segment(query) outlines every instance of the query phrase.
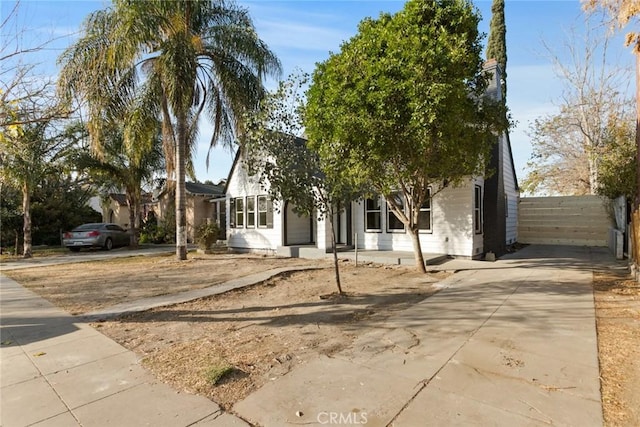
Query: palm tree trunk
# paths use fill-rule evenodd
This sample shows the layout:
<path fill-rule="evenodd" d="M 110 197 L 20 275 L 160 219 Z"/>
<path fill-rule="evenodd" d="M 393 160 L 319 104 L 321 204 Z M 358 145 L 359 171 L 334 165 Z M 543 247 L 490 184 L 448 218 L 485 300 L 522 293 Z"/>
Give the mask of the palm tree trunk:
<path fill-rule="evenodd" d="M 135 197 L 129 194 L 127 197 L 127 201 L 129 212 L 129 229 L 131 233 L 130 238 L 130 247 L 133 249 L 137 248 L 137 241 L 138 243 L 137 237 L 138 227 L 136 224 L 136 217 L 138 214 L 136 207 Z"/>
<path fill-rule="evenodd" d="M 176 255 L 178 260 L 187 260 L 187 255 L 186 205 L 185 195 L 186 191 L 185 186 L 186 158 L 187 130 L 186 117 L 182 115 L 177 117 L 176 165 L 176 187 L 175 191 L 176 207 Z"/>
<path fill-rule="evenodd" d="M 30 190 L 29 185 L 25 182 L 22 189 L 23 195 L 23 247 L 23 258 L 32 258 L 32 228 L 30 206 Z"/>

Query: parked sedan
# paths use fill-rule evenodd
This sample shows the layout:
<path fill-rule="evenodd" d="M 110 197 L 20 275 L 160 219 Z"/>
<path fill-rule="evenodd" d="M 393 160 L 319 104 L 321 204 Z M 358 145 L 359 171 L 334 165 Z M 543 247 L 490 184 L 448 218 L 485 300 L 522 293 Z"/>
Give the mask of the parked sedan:
<path fill-rule="evenodd" d="M 110 251 L 113 247 L 126 246 L 130 244 L 130 233 L 125 230 L 116 224 L 110 223 L 88 223 L 77 227 L 69 232 L 65 232 L 63 236 L 63 246 L 67 247 L 73 252 L 77 252 L 82 248 L 100 247 Z"/>

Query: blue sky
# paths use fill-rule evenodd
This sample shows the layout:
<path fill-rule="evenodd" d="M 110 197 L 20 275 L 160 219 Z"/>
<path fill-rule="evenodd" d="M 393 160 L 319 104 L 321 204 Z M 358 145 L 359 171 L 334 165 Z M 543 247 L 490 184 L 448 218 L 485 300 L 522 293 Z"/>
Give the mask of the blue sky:
<path fill-rule="evenodd" d="M 556 76 L 543 44 L 543 40 L 559 52 L 570 28 L 584 28 L 579 0 L 506 0 L 505 10 L 507 29 L 508 106 L 517 125 L 510 133 L 516 171 L 520 180 L 526 175 L 525 166 L 531 154 L 530 138 L 526 133 L 534 119 L 555 112 L 563 86 Z M 278 56 L 282 62 L 285 77 L 297 68 L 312 73 L 316 63 L 324 61 L 331 52 L 338 52 L 342 42 L 356 34 L 358 23 L 366 17 L 376 17 L 382 12 L 396 12 L 403 7 L 404 1 L 346 0 L 342 1 L 302 0 L 285 1 L 255 0 L 237 2 L 249 9 L 260 36 Z M 2 39 L 13 43 L 15 35 L 24 49 L 57 37 L 44 50 L 25 58 L 25 62 L 39 62 L 43 74 L 56 74 L 55 59 L 65 47 L 75 40 L 81 23 L 90 12 L 107 6 L 109 2 L 101 0 L 89 1 L 22 0 L 17 18 L 11 27 L 3 28 Z M 227 176 L 233 157 L 228 151 L 217 149 L 212 152 L 208 171 L 204 164 L 211 130 L 210 125 L 203 121 L 201 131 L 202 138 L 195 161 L 197 177 L 200 181 L 209 179 L 215 182 Z M 622 38 L 618 37 L 610 46 L 619 65 L 633 67 L 633 57 L 629 50 L 623 47 Z M 482 19 L 480 30 L 487 34 L 491 15 L 491 0 L 475 0 L 474 4 L 479 9 Z M 13 6 L 13 2 L 4 0 L 0 4 L 0 15 L 5 18 Z"/>

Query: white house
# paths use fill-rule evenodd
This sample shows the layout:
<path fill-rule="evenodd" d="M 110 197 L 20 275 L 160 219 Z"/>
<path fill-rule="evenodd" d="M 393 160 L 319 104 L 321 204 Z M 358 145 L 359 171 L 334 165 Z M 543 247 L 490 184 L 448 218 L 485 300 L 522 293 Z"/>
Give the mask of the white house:
<path fill-rule="evenodd" d="M 499 254 L 504 252 L 507 246 L 517 241 L 517 214 L 519 194 L 508 134 L 499 138 L 492 155 L 491 167 L 497 171 L 487 180 L 481 177 L 470 177 L 467 183 L 461 186 L 440 191 L 422 206 L 420 222 L 420 239 L 423 252 L 467 258 L 479 258 L 489 251 Z M 331 239 L 327 222 L 321 219 L 296 215 L 293 205 L 287 202 L 272 201 L 258 182 L 258 178 L 249 176 L 238 154 L 230 172 L 225 191 L 228 209 L 227 220 L 227 245 L 231 250 L 277 253 L 280 249 L 289 247 L 289 253 L 295 256 L 297 246 L 312 246 L 321 251 L 331 251 Z M 413 251 L 412 240 L 402 224 L 393 214 L 382 197 L 351 202 L 335 220 L 337 243 L 351 247 L 357 242 L 358 249 L 388 251 Z M 496 61 L 487 61 L 486 69 L 492 71 L 494 78 L 489 90 L 494 92 L 494 96 L 501 97 L 498 66 Z"/>

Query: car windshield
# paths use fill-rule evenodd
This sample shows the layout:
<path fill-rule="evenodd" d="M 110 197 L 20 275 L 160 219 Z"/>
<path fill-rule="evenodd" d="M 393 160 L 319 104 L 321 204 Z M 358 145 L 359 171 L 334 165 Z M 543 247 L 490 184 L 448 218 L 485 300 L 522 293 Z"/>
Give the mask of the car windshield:
<path fill-rule="evenodd" d="M 73 229 L 73 231 L 80 231 L 91 230 L 100 228 L 100 224 L 96 223 L 91 223 L 89 224 L 84 224 Z"/>

